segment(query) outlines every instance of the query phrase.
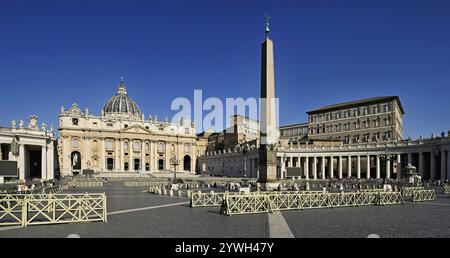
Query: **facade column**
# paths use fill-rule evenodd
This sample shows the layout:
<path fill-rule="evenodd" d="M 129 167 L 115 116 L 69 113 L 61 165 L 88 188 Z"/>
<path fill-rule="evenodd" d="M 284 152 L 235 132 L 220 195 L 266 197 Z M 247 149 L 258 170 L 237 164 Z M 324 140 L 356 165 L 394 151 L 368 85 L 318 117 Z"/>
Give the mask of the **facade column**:
<path fill-rule="evenodd" d="M 378 154 L 376 157 L 376 178 L 379 179 L 381 178 L 381 171 L 380 158 Z"/>
<path fill-rule="evenodd" d="M 124 170 L 125 158 L 124 141 L 122 138 L 120 141 L 120 169 L 118 170 L 122 171 L 126 171 Z"/>
<path fill-rule="evenodd" d="M 391 176 L 391 163 L 389 159 L 387 159 L 386 164 L 386 178 L 390 178 Z"/>
<path fill-rule="evenodd" d="M 436 179 L 436 175 L 435 160 L 434 152 L 432 151 L 431 150 L 430 157 L 430 178 L 431 180 L 435 180 Z"/>
<path fill-rule="evenodd" d="M 424 172 L 424 154 L 425 153 L 421 152 L 419 154 L 419 165 L 418 170 L 419 174 L 422 178 L 423 179 L 425 173 Z"/>
<path fill-rule="evenodd" d="M 330 179 L 334 178 L 334 163 L 333 158 L 334 160 L 333 156 L 330 156 Z"/>
<path fill-rule="evenodd" d="M 338 159 L 338 164 L 339 162 L 338 167 L 338 173 L 339 179 L 342 179 L 343 175 L 342 164 L 342 156 L 339 156 Z"/>
<path fill-rule="evenodd" d="M 19 147 L 18 166 L 19 164 L 19 179 L 26 181 L 25 174 L 25 148 L 24 144 L 20 144 Z"/>
<path fill-rule="evenodd" d="M 352 156 L 348 156 L 348 166 L 347 164 L 348 168 L 348 178 L 351 178 L 352 176 Z"/>
<path fill-rule="evenodd" d="M 361 158 L 359 154 L 357 157 L 357 178 L 360 179 L 361 177 Z"/>
<path fill-rule="evenodd" d="M 121 169 L 121 144 L 119 139 L 115 139 L 115 152 L 114 167 L 116 172 L 120 171 Z"/>
<path fill-rule="evenodd" d="M 326 157 L 322 157 L 322 161 L 321 165 L 322 171 L 321 169 L 322 173 L 322 179 L 325 180 L 326 178 L 326 171 L 325 169 Z"/>
<path fill-rule="evenodd" d="M 293 167 L 293 157 L 287 157 L 288 161 L 288 167 Z"/>
<path fill-rule="evenodd" d="M 99 139 L 101 140 L 100 147 L 101 145 L 100 152 L 101 152 L 100 155 L 100 171 L 104 171 L 106 170 L 105 167 L 106 158 L 105 157 L 105 139 L 103 138 Z"/>
<path fill-rule="evenodd" d="M 304 171 L 306 180 L 307 179 L 309 179 L 309 157 L 306 157 L 305 162 L 305 166 Z"/>
<path fill-rule="evenodd" d="M 441 174 L 440 178 L 441 180 L 445 180 L 446 176 L 446 158 L 445 151 L 443 150 L 441 150 Z"/>
<path fill-rule="evenodd" d="M 146 158 L 145 153 L 145 142 L 143 139 L 141 142 L 141 172 L 145 173 L 145 156 Z"/>
<path fill-rule="evenodd" d="M 317 158 L 315 155 L 313 158 L 313 179 L 316 180 L 317 180 Z"/>
<path fill-rule="evenodd" d="M 41 146 L 41 179 L 46 180 L 47 180 L 47 146 L 45 145 L 43 146 Z"/>
<path fill-rule="evenodd" d="M 401 154 L 398 154 L 397 157 L 397 179 L 401 179 L 402 177 L 402 167 L 401 158 Z"/>
<path fill-rule="evenodd" d="M 366 170 L 367 168 L 366 174 L 366 178 L 369 179 L 370 177 L 370 155 L 367 155 Z"/>
<path fill-rule="evenodd" d="M 91 155 L 92 157 L 91 151 L 91 147 L 90 143 L 91 139 L 90 137 L 85 137 L 84 146 L 84 158 L 87 170 L 88 169 L 90 169 L 93 164 L 92 164 L 90 160 L 91 160 Z M 88 163 L 89 161 L 90 165 L 88 167 Z"/>

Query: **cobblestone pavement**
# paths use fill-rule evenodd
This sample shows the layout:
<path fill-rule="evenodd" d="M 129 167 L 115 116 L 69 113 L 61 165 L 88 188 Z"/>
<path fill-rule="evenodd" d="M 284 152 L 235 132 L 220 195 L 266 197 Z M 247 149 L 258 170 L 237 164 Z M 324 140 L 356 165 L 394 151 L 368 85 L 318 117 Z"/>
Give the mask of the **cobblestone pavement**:
<path fill-rule="evenodd" d="M 434 202 L 416 203 L 408 203 L 404 205 L 356 207 L 346 208 L 321 209 L 298 211 L 286 211 L 276 214 L 276 219 L 269 222 L 269 214 L 226 216 L 220 215 L 218 207 L 193 209 L 189 207 L 187 198 L 169 197 L 155 195 L 146 193 L 144 188 L 124 188 L 117 184 L 109 184 L 103 188 L 89 189 L 71 189 L 72 193 L 82 193 L 86 192 L 97 193 L 103 192 L 107 193 L 108 213 L 108 223 L 101 222 L 72 224 L 21 227 L 0 227 L 0 238 L 11 237 L 52 237 L 63 238 L 76 235 L 82 237 L 136 237 L 225 238 L 265 238 L 281 234 L 274 234 L 282 225 L 284 233 L 280 236 L 309 237 L 367 237 L 373 233 L 381 237 L 450 237 L 450 197 L 439 196 L 438 200 Z"/>

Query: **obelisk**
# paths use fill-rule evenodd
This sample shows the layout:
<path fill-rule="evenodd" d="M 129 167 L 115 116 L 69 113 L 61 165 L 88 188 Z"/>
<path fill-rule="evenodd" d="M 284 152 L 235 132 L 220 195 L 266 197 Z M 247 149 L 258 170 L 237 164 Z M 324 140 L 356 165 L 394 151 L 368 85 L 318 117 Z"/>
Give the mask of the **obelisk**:
<path fill-rule="evenodd" d="M 262 45 L 261 77 L 261 87 L 260 110 L 260 150 L 259 155 L 260 163 L 259 182 L 264 183 L 270 183 L 276 181 L 277 177 L 277 163 L 276 152 L 274 148 L 278 141 L 276 110 L 275 88 L 274 69 L 274 63 L 273 42 L 269 37 L 270 30 L 269 27 L 269 16 L 266 15 L 266 20 L 265 39 Z"/>

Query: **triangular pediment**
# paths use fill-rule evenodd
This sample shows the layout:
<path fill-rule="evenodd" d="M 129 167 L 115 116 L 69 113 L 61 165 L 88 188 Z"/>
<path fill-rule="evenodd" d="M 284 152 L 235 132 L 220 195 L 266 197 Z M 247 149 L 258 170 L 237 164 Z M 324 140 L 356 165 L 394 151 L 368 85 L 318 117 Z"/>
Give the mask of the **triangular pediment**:
<path fill-rule="evenodd" d="M 143 134 L 154 133 L 150 130 L 145 128 L 145 127 L 138 125 L 132 125 L 126 128 L 121 129 L 119 132 L 124 133 L 141 133 Z"/>

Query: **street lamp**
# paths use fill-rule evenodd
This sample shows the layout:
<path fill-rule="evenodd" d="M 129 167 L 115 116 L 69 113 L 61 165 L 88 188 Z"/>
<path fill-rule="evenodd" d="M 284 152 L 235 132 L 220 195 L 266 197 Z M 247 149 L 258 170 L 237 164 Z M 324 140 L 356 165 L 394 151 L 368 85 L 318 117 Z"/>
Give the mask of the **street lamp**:
<path fill-rule="evenodd" d="M 244 158 L 243 175 L 244 181 L 246 184 L 247 172 L 247 154 L 249 150 L 247 142 L 245 136 L 243 137 L 244 143 L 243 147 L 239 147 L 241 148 L 241 152 L 244 154 Z"/>
<path fill-rule="evenodd" d="M 395 158 L 395 154 L 390 154 L 388 148 L 387 150 L 386 148 L 385 153 L 379 155 L 380 159 L 383 160 L 384 163 L 388 161 L 390 161 L 394 159 Z M 388 168 L 386 166 L 386 172 Z"/>
<path fill-rule="evenodd" d="M 175 184 L 176 178 L 176 168 L 179 164 L 179 160 L 177 160 L 174 156 L 171 160 L 171 165 L 175 166 L 174 167 L 174 180 L 173 180 Z"/>

